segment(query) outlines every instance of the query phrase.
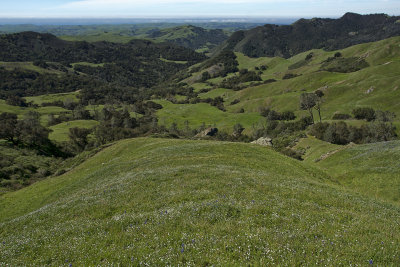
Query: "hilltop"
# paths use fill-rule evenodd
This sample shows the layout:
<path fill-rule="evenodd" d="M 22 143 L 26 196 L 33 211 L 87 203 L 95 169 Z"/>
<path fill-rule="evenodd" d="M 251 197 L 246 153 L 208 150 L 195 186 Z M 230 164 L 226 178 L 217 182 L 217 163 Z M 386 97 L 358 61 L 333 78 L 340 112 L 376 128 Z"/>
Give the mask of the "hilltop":
<path fill-rule="evenodd" d="M 119 142 L 106 148 L 76 168 L 60 176 L 48 179 L 16 192 L 6 194 L 0 197 L 1 264 L 16 264 L 59 265 L 63 264 L 84 265 L 110 264 L 114 263 L 139 265 L 144 264 L 170 265 L 187 264 L 203 265 L 256 264 L 264 265 L 273 264 L 349 264 L 364 265 L 370 261 L 379 265 L 399 265 L 399 253 L 397 245 L 400 241 L 398 232 L 400 211 L 398 206 L 358 195 L 342 188 L 326 174 L 313 167 L 281 155 L 270 149 L 248 144 L 207 141 L 190 141 L 140 138 Z"/>
<path fill-rule="evenodd" d="M 391 37 L 400 35 L 400 25 L 399 21 L 400 17 L 393 17 L 383 14 L 360 15 L 353 13 L 347 13 L 339 19 L 324 19 L 320 18 L 306 19 L 301 19 L 291 25 L 279 25 L 268 24 L 245 31 L 237 31 L 220 47 L 219 51 L 226 49 L 242 53 L 250 57 L 276 56 L 289 58 L 299 53 L 312 49 L 324 49 L 330 51 L 345 48 L 357 44 L 377 41 Z"/>

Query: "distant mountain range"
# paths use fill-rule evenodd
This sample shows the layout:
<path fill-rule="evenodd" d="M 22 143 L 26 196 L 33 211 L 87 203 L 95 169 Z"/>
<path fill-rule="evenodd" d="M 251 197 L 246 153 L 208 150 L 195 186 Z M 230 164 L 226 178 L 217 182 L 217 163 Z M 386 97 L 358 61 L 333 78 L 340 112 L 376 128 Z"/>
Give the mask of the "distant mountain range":
<path fill-rule="evenodd" d="M 228 18 L 230 17 L 220 18 L 222 17 L 195 18 L 191 17 L 191 18 L 137 18 L 68 18 L 0 18 L 0 24 L 16 25 L 17 24 L 48 25 L 100 25 L 111 24 L 115 25 L 120 24 L 152 24 L 156 23 L 163 24 L 167 23 L 184 24 L 200 24 L 209 23 L 213 24 L 238 23 L 264 23 L 287 24 L 293 23 L 297 18 L 290 17 L 274 18 L 250 18 L 240 17 L 236 18 L 234 17 Z"/>
<path fill-rule="evenodd" d="M 216 51 L 229 50 L 237 52 L 241 52 L 250 57 L 273 56 L 277 56 L 288 58 L 299 53 L 312 49 L 318 49 L 333 50 L 345 48 L 357 44 L 376 41 L 400 35 L 400 17 L 394 17 L 383 14 L 360 15 L 353 13 L 347 13 L 339 19 L 324 19 L 320 18 L 306 19 L 301 19 L 291 25 L 280 25 L 269 24 L 245 31 L 237 31 Z"/>

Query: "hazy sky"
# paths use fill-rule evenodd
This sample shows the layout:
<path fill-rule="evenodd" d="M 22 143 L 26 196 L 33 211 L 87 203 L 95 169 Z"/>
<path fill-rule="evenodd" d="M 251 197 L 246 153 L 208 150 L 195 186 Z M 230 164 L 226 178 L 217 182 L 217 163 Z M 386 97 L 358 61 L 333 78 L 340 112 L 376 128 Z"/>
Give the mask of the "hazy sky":
<path fill-rule="evenodd" d="M 241 16 L 252 17 L 338 17 L 349 11 L 363 14 L 376 13 L 386 13 L 390 15 L 400 15 L 400 0 L 0 0 L 0 17 L 45 17 L 49 18 L 64 17 L 94 17 L 99 18 L 103 17 L 112 18 L 175 17 L 236 17 Z"/>

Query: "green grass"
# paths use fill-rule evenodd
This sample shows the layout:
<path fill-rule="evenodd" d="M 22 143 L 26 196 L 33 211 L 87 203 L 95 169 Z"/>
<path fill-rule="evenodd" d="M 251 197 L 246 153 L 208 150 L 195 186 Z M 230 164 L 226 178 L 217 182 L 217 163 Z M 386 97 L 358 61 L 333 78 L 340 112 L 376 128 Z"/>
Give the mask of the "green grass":
<path fill-rule="evenodd" d="M 211 86 L 207 85 L 209 84 L 204 83 L 196 83 L 189 85 L 194 88 L 194 92 L 198 92 L 203 89 L 211 89 Z"/>
<path fill-rule="evenodd" d="M 160 60 L 166 62 L 180 64 L 186 64 L 189 62 L 187 61 L 181 61 L 169 60 L 161 57 Z"/>
<path fill-rule="evenodd" d="M 238 52 L 235 53 L 237 57 L 236 60 L 237 60 L 239 64 L 238 68 L 241 69 L 255 70 L 254 69 L 255 67 L 268 66 L 274 58 L 263 57 L 257 58 L 252 58 L 248 57 L 242 53 Z"/>
<path fill-rule="evenodd" d="M 40 120 L 42 125 L 47 126 L 48 120 L 48 115 L 52 114 L 71 113 L 71 111 L 63 108 L 62 107 L 52 106 L 41 107 L 37 108 L 29 107 L 22 107 L 14 106 L 6 104 L 4 100 L 0 100 L 0 113 L 7 112 L 17 114 L 19 119 L 22 119 L 27 112 L 32 111 L 37 112 L 41 115 Z M 32 99 L 35 98 L 37 99 L 32 101 L 41 101 L 42 97 L 45 99 L 48 97 L 45 94 L 44 96 L 36 97 L 32 97 Z"/>
<path fill-rule="evenodd" d="M 199 98 L 203 99 L 210 98 L 215 98 L 219 96 L 223 97 L 224 99 L 229 97 L 231 95 L 235 94 L 233 90 L 221 88 L 217 88 L 217 89 L 210 90 L 209 92 L 198 94 Z"/>
<path fill-rule="evenodd" d="M 76 127 L 81 128 L 91 128 L 99 124 L 97 121 L 91 120 L 77 120 L 73 121 L 65 122 L 49 127 L 52 131 L 49 135 L 49 139 L 55 141 L 59 142 L 68 141 L 69 139 L 69 129 L 72 128 Z"/>
<path fill-rule="evenodd" d="M 8 105 L 5 100 L 0 100 L 0 113 L 7 112 L 16 114 L 20 116 L 24 114 L 30 110 L 29 108 L 25 108 L 16 106 Z"/>
<path fill-rule="evenodd" d="M 319 170 L 260 146 L 236 143 L 155 139 L 140 138 L 131 140 L 125 140 L 103 150 L 76 168 L 61 176 L 48 179 L 16 192 L 6 194 L 0 197 L 0 207 L 1 265 L 113 265 L 256 265 L 260 266 L 277 265 L 366 265 L 373 259 L 374 265 L 395 266 L 400 265 L 400 236 L 399 227 L 400 207 L 356 194 L 342 189 Z"/>
<path fill-rule="evenodd" d="M 342 184 L 346 187 L 365 195 L 374 198 L 392 201 L 396 203 L 400 203 L 400 166 L 399 162 L 400 152 L 400 141 L 393 141 L 370 144 L 353 146 L 340 150 L 316 164 L 325 169 Z"/>
<path fill-rule="evenodd" d="M 93 67 L 103 67 L 104 65 L 104 63 L 98 63 L 82 62 L 78 62 L 70 64 L 74 67 L 76 66 L 74 65 L 83 65 Z"/>
<path fill-rule="evenodd" d="M 41 105 L 42 103 L 47 102 L 63 101 L 67 99 L 70 99 L 76 102 L 78 101 L 78 96 L 79 92 L 74 92 L 70 93 L 49 94 L 37 96 L 26 97 L 24 98 L 28 101 L 26 102 L 32 102 L 35 104 Z"/>
<path fill-rule="evenodd" d="M 209 125 L 218 127 L 220 130 L 224 130 L 231 134 L 233 126 L 238 123 L 242 124 L 246 128 L 245 133 L 248 133 L 251 129 L 252 125 L 258 123 L 262 117 L 256 113 L 236 113 L 224 112 L 206 103 L 192 104 L 172 104 L 171 102 L 164 100 L 157 100 L 156 102 L 162 105 L 164 107 L 156 112 L 160 125 L 170 126 L 174 122 L 183 130 L 185 121 L 189 121 L 189 127 L 193 128 L 197 128 L 203 124 L 204 122 L 207 127 Z"/>
<path fill-rule="evenodd" d="M 319 161 L 323 158 L 344 148 L 346 147 L 344 146 L 337 145 L 322 141 L 311 136 L 306 137 L 308 138 L 303 138 L 296 144 L 295 149 L 302 150 L 306 151 L 303 157 L 303 158 L 306 162 L 313 163 Z"/>
<path fill-rule="evenodd" d="M 51 69 L 46 69 L 33 65 L 33 62 L 0 62 L 0 67 L 4 67 L 5 69 L 10 70 L 19 69 L 32 71 L 40 73 L 41 73 L 62 74 L 63 72 Z"/>

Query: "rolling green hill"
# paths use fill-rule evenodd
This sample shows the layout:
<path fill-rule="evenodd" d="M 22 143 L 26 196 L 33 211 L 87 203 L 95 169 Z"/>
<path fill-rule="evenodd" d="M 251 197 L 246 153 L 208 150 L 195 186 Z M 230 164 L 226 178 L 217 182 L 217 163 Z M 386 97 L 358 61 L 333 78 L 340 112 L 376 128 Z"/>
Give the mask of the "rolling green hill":
<path fill-rule="evenodd" d="M 181 23 L 156 23 L 134 24 L 104 25 L 0 25 L 0 34 L 7 33 L 14 33 L 26 31 L 31 31 L 54 34 L 67 41 L 77 41 L 98 42 L 103 41 L 123 43 L 127 43 L 133 39 L 148 39 L 157 42 L 169 42 L 205 52 L 219 45 L 228 38 L 231 33 L 237 30 L 247 29 L 262 25 L 262 23 L 195 23 L 195 25 L 188 25 Z"/>
<path fill-rule="evenodd" d="M 286 265 L 307 264 L 348 265 L 366 265 L 371 261 L 378 265 L 398 265 L 400 261 L 398 246 L 400 239 L 398 230 L 400 207 L 347 191 L 318 169 L 281 155 L 267 148 L 254 145 L 222 142 L 173 140 L 140 138 L 119 142 L 105 149 L 76 168 L 60 176 L 45 180 L 16 192 L 6 194 L 0 197 L 0 208 L 1 264 L 71 265 L 96 265 L 117 263 L 128 265 L 240 265 L 244 264 L 265 265 L 279 264 Z"/>
<path fill-rule="evenodd" d="M 400 203 L 400 175 L 400 166 L 398 162 L 400 143 L 399 141 L 382 142 L 360 145 L 350 144 L 345 146 L 335 145 L 322 141 L 310 136 L 301 140 L 296 144 L 296 149 L 303 149 L 305 152 L 304 159 L 306 163 L 315 166 L 328 173 L 339 183 L 349 189 L 373 198 Z"/>
<path fill-rule="evenodd" d="M 352 146 L 345 149 L 341 149 L 316 164 L 325 169 L 342 184 L 351 189 L 374 198 L 378 198 L 400 203 L 400 165 L 398 159 L 400 155 L 400 141 L 393 141 L 389 142 L 383 142 L 371 144 Z"/>
<path fill-rule="evenodd" d="M 156 42 L 167 42 L 196 50 L 200 49 L 205 52 L 216 47 L 224 42 L 228 37 L 229 34 L 220 29 L 206 29 L 190 25 L 181 25 L 176 27 L 166 28 L 149 28 L 137 30 L 132 30 L 132 32 L 116 31 L 111 31 L 97 32 L 85 35 L 61 36 L 62 39 L 70 41 L 83 41 L 94 42 L 105 41 L 123 43 L 127 43 L 134 39 L 147 39 Z"/>
<path fill-rule="evenodd" d="M 380 41 L 357 45 L 341 50 L 328 52 L 318 49 L 307 51 L 287 59 L 275 57 L 250 58 L 240 53 L 236 53 L 238 65 L 238 69 L 247 69 L 251 71 L 259 72 L 263 81 L 272 80 L 276 81 L 264 84 L 257 82 L 253 85 L 249 83 L 243 83 L 244 90 L 221 89 L 223 80 L 240 73 L 229 74 L 227 78 L 219 77 L 210 79 L 206 81 L 201 81 L 196 79 L 205 69 L 193 73 L 185 81 L 198 92 L 203 89 L 209 92 L 198 95 L 202 97 L 208 96 L 213 97 L 222 96 L 227 113 L 235 114 L 242 109 L 247 113 L 259 112 L 260 108 L 268 107 L 278 111 L 294 110 L 297 116 L 307 115 L 307 112 L 300 110 L 299 103 L 299 96 L 305 92 L 312 92 L 318 89 L 322 90 L 325 94 L 322 106 L 322 116 L 324 121 L 329 121 L 335 113 L 345 113 L 350 114 L 355 107 L 370 107 L 380 110 L 388 110 L 396 114 L 395 124 L 398 125 L 400 114 L 400 37 L 394 37 Z M 344 60 L 364 60 L 369 65 L 357 71 L 341 72 L 323 70 L 324 64 L 338 52 Z M 294 78 L 284 79 L 285 74 L 293 74 Z M 347 65 L 336 62 L 340 66 L 345 67 Z M 305 59 L 311 54 L 311 59 Z M 236 104 L 230 104 L 237 99 Z M 352 123 L 360 123 L 355 121 L 348 121 Z"/>

